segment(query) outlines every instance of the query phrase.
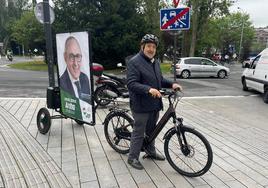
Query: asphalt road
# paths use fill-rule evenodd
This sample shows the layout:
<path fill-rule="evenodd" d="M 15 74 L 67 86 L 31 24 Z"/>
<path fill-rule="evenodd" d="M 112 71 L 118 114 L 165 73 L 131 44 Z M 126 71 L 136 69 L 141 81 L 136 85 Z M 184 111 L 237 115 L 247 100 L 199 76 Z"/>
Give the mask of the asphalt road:
<path fill-rule="evenodd" d="M 7 64 L 29 60 L 30 59 L 19 57 L 15 57 L 13 62 L 8 62 L 3 56 L 0 60 L 0 97 L 46 97 L 46 89 L 48 86 L 48 72 L 29 71 L 12 69 L 7 66 Z M 215 96 L 244 96 L 256 94 L 252 92 L 243 92 L 240 77 L 243 70 L 240 64 L 231 64 L 230 66 L 231 72 L 230 76 L 224 79 L 212 78 L 199 78 L 181 79 L 177 79 L 184 89 L 185 97 Z M 169 74 L 164 76 L 172 80 L 173 80 L 172 74 Z M 57 77 L 55 73 L 55 78 L 57 83 Z"/>
<path fill-rule="evenodd" d="M 241 75 L 243 71 L 243 70 L 240 64 L 230 64 L 232 65 L 227 65 L 230 69 L 230 73 L 229 77 L 224 79 L 214 78 L 213 77 L 209 78 L 203 78 L 177 79 L 177 80 L 183 87 L 184 88 L 185 96 L 191 96 L 189 97 L 200 96 L 238 96 L 242 95 L 243 96 L 253 94 L 250 92 L 245 92 L 242 90 L 241 79 Z M 172 78 L 174 77 L 169 77 Z"/>
<path fill-rule="evenodd" d="M 48 72 L 30 71 L 13 69 L 8 67 L 8 64 L 29 61 L 33 60 L 26 57 L 14 57 L 13 61 L 11 62 L 5 59 L 3 56 L 0 60 L 0 97 L 35 97 L 33 98 L 40 97 L 46 97 L 46 89 L 48 85 Z"/>

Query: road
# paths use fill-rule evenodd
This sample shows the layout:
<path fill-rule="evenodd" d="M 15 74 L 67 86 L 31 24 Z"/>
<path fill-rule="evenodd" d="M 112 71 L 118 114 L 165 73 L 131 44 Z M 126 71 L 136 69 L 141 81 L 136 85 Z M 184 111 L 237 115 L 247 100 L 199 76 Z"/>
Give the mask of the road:
<path fill-rule="evenodd" d="M 26 57 L 14 57 L 14 60 L 11 62 L 5 59 L 3 56 L 0 60 L 0 96 L 3 97 L 35 97 L 33 98 L 40 97 L 45 97 L 46 95 L 46 89 L 48 85 L 48 74 L 47 72 L 31 71 L 12 69 L 7 66 L 8 64 L 28 61 L 32 61 L 34 59 L 30 59 Z"/>
<path fill-rule="evenodd" d="M 48 86 L 48 73 L 46 72 L 18 70 L 7 67 L 10 62 L 5 60 L 6 59 L 2 57 L 0 61 L 0 97 L 46 97 L 46 89 Z M 179 83 L 183 86 L 185 97 L 212 96 L 244 96 L 251 95 L 257 93 L 247 92 L 243 92 L 240 77 L 243 70 L 240 64 L 233 64 L 229 66 L 231 70 L 231 74 L 227 79 L 209 78 L 199 78 L 181 79 L 177 79 Z M 21 62 L 30 59 L 19 57 L 15 57 L 12 63 L 17 62 Z M 172 75 L 164 75 L 172 80 Z M 55 76 L 56 81 L 57 83 L 57 76 Z"/>
<path fill-rule="evenodd" d="M 243 71 L 243 69 L 240 64 L 232 64 L 227 66 L 230 68 L 230 73 L 229 77 L 224 79 L 214 78 L 198 78 L 182 79 L 180 78 L 176 80 L 182 85 L 184 90 L 185 96 L 189 97 L 208 96 L 245 96 L 255 94 L 257 93 L 247 92 L 246 92 L 242 90 L 241 79 L 241 75 Z M 173 80 L 173 78 L 170 74 L 169 78 Z"/>

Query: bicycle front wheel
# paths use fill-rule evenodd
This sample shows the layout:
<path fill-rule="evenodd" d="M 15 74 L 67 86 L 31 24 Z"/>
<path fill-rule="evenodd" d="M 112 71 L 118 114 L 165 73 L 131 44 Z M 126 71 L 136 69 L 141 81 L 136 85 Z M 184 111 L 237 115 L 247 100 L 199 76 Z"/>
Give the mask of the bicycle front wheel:
<path fill-rule="evenodd" d="M 125 154 L 129 152 L 131 134 L 133 130 L 133 120 L 127 113 L 121 112 L 113 112 L 109 114 L 108 114 L 104 122 L 104 133 L 107 141 L 112 148 L 116 151 L 120 153 Z"/>
<path fill-rule="evenodd" d="M 212 164 L 213 158 L 212 150 L 210 145 L 206 138 L 200 133 L 196 130 L 191 128 L 185 127 L 181 127 L 181 133 L 180 135 L 174 130 L 166 137 L 164 145 L 164 151 L 167 159 L 170 165 L 179 173 L 186 176 L 191 177 L 195 177 L 200 176 L 207 172 L 210 168 Z M 183 144 L 180 144 L 180 140 L 181 142 Z"/>

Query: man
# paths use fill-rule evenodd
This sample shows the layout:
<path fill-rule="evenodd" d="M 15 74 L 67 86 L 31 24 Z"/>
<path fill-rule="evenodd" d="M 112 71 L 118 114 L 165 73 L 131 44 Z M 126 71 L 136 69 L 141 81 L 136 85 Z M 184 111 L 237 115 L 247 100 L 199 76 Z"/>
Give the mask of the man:
<path fill-rule="evenodd" d="M 77 40 L 73 36 L 69 36 L 71 37 L 68 37 L 65 43 L 64 59 L 66 63 L 67 67 L 65 71 L 60 78 L 60 88 L 69 93 L 69 94 L 81 99 L 81 100 L 85 100 L 85 98 L 87 102 L 90 98 L 89 96 L 90 94 L 90 90 L 89 81 L 87 75 L 82 72 L 81 73 L 80 67 L 81 69 L 82 56 L 81 49 L 79 44 Z"/>
<path fill-rule="evenodd" d="M 143 145 L 144 133 L 148 136 L 152 133 L 154 129 L 159 116 L 159 112 L 163 107 L 160 90 L 162 87 L 169 88 L 177 89 L 181 89 L 181 86 L 166 79 L 162 76 L 159 63 L 154 57 L 156 53 L 156 49 L 158 45 L 158 38 L 151 34 L 146 34 L 141 41 L 141 45 L 140 52 L 132 58 L 130 60 L 127 65 L 127 86 L 129 90 L 130 100 L 130 107 L 135 121 L 133 131 L 131 136 L 130 151 L 128 159 L 128 163 L 133 167 L 137 169 L 143 169 L 142 165 L 139 161 L 139 155 Z M 156 152 L 155 145 L 155 140 L 146 148 L 147 157 L 157 160 L 165 160 L 165 157 L 160 154 Z"/>

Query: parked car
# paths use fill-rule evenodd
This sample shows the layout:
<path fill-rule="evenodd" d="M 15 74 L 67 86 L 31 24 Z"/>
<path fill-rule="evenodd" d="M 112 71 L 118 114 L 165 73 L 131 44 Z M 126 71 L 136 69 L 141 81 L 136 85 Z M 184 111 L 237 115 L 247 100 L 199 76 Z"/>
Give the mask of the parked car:
<path fill-rule="evenodd" d="M 223 78 L 227 77 L 230 73 L 230 71 L 227 67 L 220 65 L 209 59 L 201 57 L 185 57 L 179 59 L 177 64 L 176 65 L 176 75 L 177 77 L 181 77 L 185 79 L 187 78 L 196 76 L 201 77 L 209 77 L 213 76 L 216 77 Z M 171 68 L 171 72 L 174 73 L 174 69 L 172 65 Z"/>
<path fill-rule="evenodd" d="M 263 99 L 265 103 L 268 103 L 268 48 L 266 48 L 258 55 L 255 58 L 250 64 L 246 64 L 245 67 L 246 68 L 243 72 L 241 78 L 243 89 L 244 91 L 248 91 L 249 89 L 250 88 L 259 92 L 263 94 Z"/>

